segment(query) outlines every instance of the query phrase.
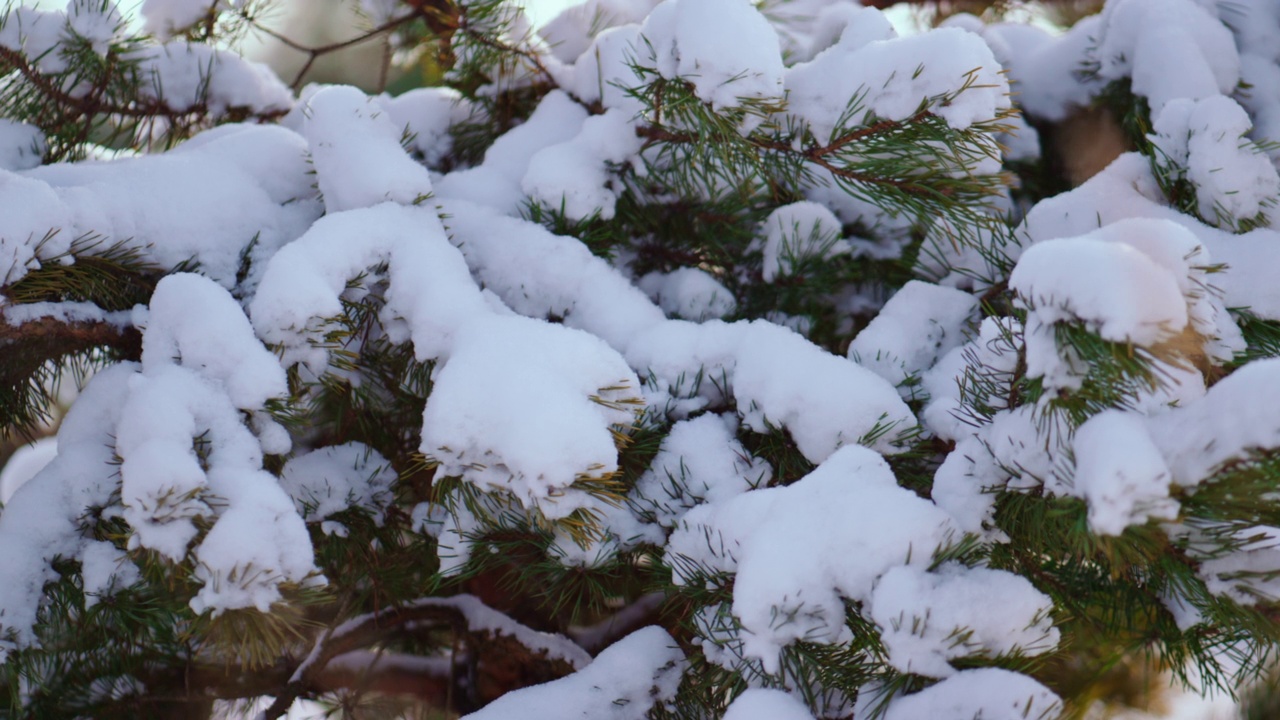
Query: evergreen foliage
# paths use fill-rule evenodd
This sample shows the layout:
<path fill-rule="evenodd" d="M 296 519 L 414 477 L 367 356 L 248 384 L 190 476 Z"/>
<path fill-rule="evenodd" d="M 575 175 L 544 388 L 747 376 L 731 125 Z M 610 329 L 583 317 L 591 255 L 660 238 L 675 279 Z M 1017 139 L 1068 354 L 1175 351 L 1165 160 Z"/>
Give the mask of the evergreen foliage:
<path fill-rule="evenodd" d="M 362 0 L 368 26 L 353 40 L 311 47 L 265 25 L 261 2 L 149 1 L 130 19 L 109 0 L 72 0 L 64 13 L 9 5 L 0 14 L 0 425 L 11 438 L 58 434 L 57 458 L 6 501 L 0 527 L 0 717 L 206 717 L 255 707 L 275 719 L 297 701 L 318 701 L 339 717 L 765 718 L 762 688 L 787 691 L 795 718 L 1077 718 L 1124 705 L 1166 676 L 1198 691 L 1249 692 L 1244 711 L 1263 718 L 1273 704 L 1280 623 L 1280 298 L 1268 276 L 1280 260 L 1277 104 L 1259 85 L 1279 73 L 1241 17 L 1280 39 L 1280 4 L 1178 1 L 1160 30 L 1194 39 L 1209 89 L 1153 80 L 1154 41 L 1134 40 L 1160 0 L 1111 0 L 1060 38 L 998 22 L 1006 2 L 900 39 L 877 9 L 820 0 L 592 0 L 536 31 L 507 0 Z M 1111 113 L 1126 153 L 1078 188 L 1061 171 L 1072 150 L 1050 145 L 1085 110 Z M 303 83 L 316 59 L 363 42 L 386 42 L 382 95 Z M 306 58 L 290 84 L 235 52 L 253 34 L 271 36 Z M 57 383 L 92 378 L 66 413 Z"/>

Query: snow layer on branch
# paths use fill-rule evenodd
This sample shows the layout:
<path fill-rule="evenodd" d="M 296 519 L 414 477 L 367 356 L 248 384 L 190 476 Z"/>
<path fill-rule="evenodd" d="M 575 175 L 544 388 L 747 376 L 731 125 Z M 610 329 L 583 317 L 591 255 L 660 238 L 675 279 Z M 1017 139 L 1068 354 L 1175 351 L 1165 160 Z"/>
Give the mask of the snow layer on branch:
<path fill-rule="evenodd" d="M 1159 225 L 1147 224 L 1151 237 L 1143 241 L 1144 253 L 1168 244 L 1162 255 L 1167 261 L 1177 245 L 1192 256 L 1186 266 L 1192 268 L 1185 279 L 1184 294 L 1197 295 L 1189 309 L 1192 327 L 1207 338 L 1204 349 L 1214 360 L 1225 361 L 1245 348 L 1238 326 L 1226 311 L 1226 307 L 1246 307 L 1262 318 L 1280 319 L 1280 287 L 1270 279 L 1268 268 L 1280 262 L 1280 233 L 1263 228 L 1238 236 L 1209 226 L 1166 206 L 1147 159 L 1135 153 L 1124 154 L 1108 167 L 1076 189 L 1042 201 L 1029 212 L 1018 230 L 1023 246 L 1055 238 L 1080 236 L 1128 218 L 1165 219 L 1191 232 L 1204 248 L 1197 253 L 1174 233 L 1158 231 Z M 1226 268 L 1208 278 L 1203 269 L 1213 263 L 1225 264 Z M 1193 286 L 1202 286 L 1200 291 L 1186 292 Z"/>
<path fill-rule="evenodd" d="M 1027 490 L 1043 488 L 1045 492 L 1059 494 L 1065 492 L 1062 472 L 1069 448 L 1066 429 L 1059 424 L 1039 422 L 1032 404 L 999 411 L 984 424 L 960 437 L 954 450 L 950 452 L 935 474 L 932 496 L 937 505 L 949 512 L 962 530 L 984 536 L 991 541 L 1003 541 L 1007 539 L 1002 532 L 992 527 L 995 508 L 995 492 L 1006 487 Z"/>
<path fill-rule="evenodd" d="M 943 440 L 955 441 L 970 434 L 973 427 L 965 422 L 964 408 L 968 403 L 974 406 L 999 407 L 1000 400 L 987 394 L 975 392 L 975 388 L 961 389 L 967 374 L 982 373 L 995 377 L 1002 377 L 1012 382 L 1019 359 L 1020 350 L 1015 340 L 1022 332 L 1021 324 L 1012 318 L 983 318 L 976 337 L 971 341 L 946 353 L 933 367 L 922 375 L 922 386 L 929 399 L 922 414 L 926 427 Z M 960 400 L 964 392 L 965 401 Z"/>
<path fill-rule="evenodd" d="M 1151 436 L 1164 456 L 1175 484 L 1194 487 L 1225 462 L 1243 457 L 1248 450 L 1280 448 L 1280 360 L 1268 359 L 1248 363 L 1214 385 L 1203 398 L 1150 420 Z"/>
<path fill-rule="evenodd" d="M 659 627 L 648 627 L 630 634 L 603 651 L 584 669 L 558 680 L 509 692 L 475 713 L 465 716 L 465 720 L 559 720 L 578 717 L 605 720 L 643 720 L 654 706 L 674 700 L 686 661 L 674 640 Z"/>
<path fill-rule="evenodd" d="M 620 26 L 642 22 L 655 4 L 655 0 L 587 0 L 567 8 L 541 27 L 538 32 L 551 49 L 552 54 L 563 62 L 568 63 L 581 60 L 588 52 L 589 46 L 607 31 Z"/>
<path fill-rule="evenodd" d="M 611 109 L 600 115 L 593 115 L 585 120 L 578 135 L 568 141 L 542 149 L 532 156 L 522 182 L 522 189 L 532 200 L 563 213 L 569 220 L 578 221 L 598 215 L 600 219 L 609 220 L 614 217 L 617 194 L 621 189 L 610 186 L 609 165 L 620 165 L 635 158 L 642 144 L 629 117 L 621 110 Z"/>
<path fill-rule="evenodd" d="M 6 119 L 0 119 L 0 169 L 11 171 L 27 170 L 40 165 L 47 146 L 43 132 L 35 126 Z"/>
<path fill-rule="evenodd" d="M 221 4 L 221 0 L 144 0 L 139 11 L 145 20 L 144 31 L 162 39 L 166 39 L 190 27 L 210 13 L 213 6 Z"/>
<path fill-rule="evenodd" d="M 66 62 L 58 48 L 67 35 L 67 15 L 60 11 L 43 11 L 24 5 L 12 9 L 5 16 L 5 21 L 0 29 L 0 47 L 25 54 L 42 73 L 57 73 L 66 69 Z"/>
<path fill-rule="evenodd" d="M 412 148 L 421 155 L 428 166 L 432 166 L 447 158 L 452 147 L 451 127 L 468 119 L 473 110 L 469 101 L 456 90 L 446 87 L 424 87 L 413 89 L 396 96 L 381 95 L 375 99 L 385 110 L 396 127 L 403 129 L 410 137 L 409 142 Z"/>
<path fill-rule="evenodd" d="M 321 448 L 290 459 L 281 471 L 280 484 L 291 497 L 300 515 L 308 522 L 318 521 L 352 507 L 359 508 L 373 514 L 377 522 L 381 522 L 385 510 L 391 502 L 391 487 L 397 476 L 390 464 L 379 453 L 362 443 L 350 442 L 345 444 Z"/>
<path fill-rule="evenodd" d="M 1230 30 L 1209 11 L 1192 0 L 1112 0 L 1104 7 L 1094 55 L 1099 65 L 1098 74 L 1107 81 L 1131 77 L 1133 92 L 1148 99 L 1153 117 L 1158 118 L 1166 103 L 1177 98 L 1199 99 L 1218 94 L 1231 94 L 1240 77 L 1240 59 Z"/>
<path fill-rule="evenodd" d="M 553 90 L 545 95 L 527 121 L 498 137 L 487 150 L 481 165 L 452 172 L 440 179 L 436 187 L 439 197 L 462 200 L 488 206 L 506 215 L 517 215 L 525 198 L 521 183 L 529 169 L 532 158 L 543 149 L 572 140 L 580 131 L 589 113 L 561 90 Z"/>
<path fill-rule="evenodd" d="M 866 39 L 856 31 L 860 15 L 845 31 L 840 42 L 819 54 L 813 61 L 795 65 L 787 71 L 788 112 L 808 125 L 818 143 L 830 142 L 849 128 L 877 120 L 905 120 L 926 106 L 953 128 L 964 129 L 976 123 L 990 120 L 1009 105 L 1007 83 L 987 44 L 977 35 L 954 28 L 939 29 L 920 35 L 861 44 Z M 847 112 L 852 102 L 860 110 L 851 117 Z M 959 92 L 970 80 L 971 88 Z"/>
<path fill-rule="evenodd" d="M 1243 605 L 1253 605 L 1260 601 L 1270 603 L 1280 599 L 1280 528 L 1253 525 L 1228 534 L 1226 538 L 1217 538 L 1206 543 L 1208 552 L 1202 557 L 1198 573 L 1205 583 L 1208 590 L 1216 595 L 1224 595 Z M 1193 558 L 1197 553 L 1196 541 L 1198 533 L 1192 532 L 1190 545 Z M 1224 540 L 1235 545 L 1224 555 L 1219 548 Z"/>
<path fill-rule="evenodd" d="M 789 63 L 806 62 L 839 41 L 849 27 L 855 36 L 845 39 L 846 44 L 853 43 L 860 46 L 870 42 L 898 37 L 892 22 L 879 9 L 851 3 L 832 3 L 825 0 L 792 0 L 784 3 L 771 3 L 767 5 L 768 16 L 773 24 L 782 44 L 783 56 Z"/>
<path fill-rule="evenodd" d="M 116 592 L 137 582 L 142 577 L 139 569 L 129 559 L 127 554 L 115 547 L 112 543 L 103 541 L 88 541 L 81 556 L 82 588 L 85 594 L 85 605 L 86 609 L 95 605 L 103 598 L 109 597 Z"/>
<path fill-rule="evenodd" d="M 1031 247 L 1022 257 L 1009 281 L 1027 307 L 1026 348 L 1027 376 L 1043 379 L 1050 388 L 1078 388 L 1087 369 L 1075 363 L 1068 349 L 1059 348 L 1055 335 L 1055 325 L 1060 322 L 1083 321 L 1087 329 L 1112 342 L 1151 345 L 1174 334 L 1186 325 L 1186 304 L 1172 275 L 1134 247 L 1085 237 L 1051 241 Z"/>
<path fill-rule="evenodd" d="M 916 420 L 891 384 L 851 361 L 830 354 L 785 327 L 762 321 L 727 324 L 715 321 L 699 325 L 673 320 L 656 326 L 635 338 L 626 353 L 631 366 L 642 369 L 661 390 L 677 391 L 703 376 L 699 393 L 711 403 L 720 402 L 722 390 L 729 390 L 746 425 L 756 433 L 784 427 L 802 452 L 811 462 L 820 463 L 843 445 L 862 442 L 881 452 L 894 452 L 898 434 L 916 427 Z"/>
<path fill-rule="evenodd" d="M 42 259 L 60 257 L 71 251 L 78 237 L 100 238 L 103 249 L 117 242 L 138 250 L 143 259 L 167 268 L 195 260 L 203 273 L 228 288 L 235 283 L 245 249 L 256 239 L 250 258 L 262 261 L 287 241 L 297 236 L 317 216 L 301 138 L 285 129 L 263 126 L 226 126 L 207 132 L 168 153 L 111 162 L 47 165 L 19 174 L 0 172 L 0 277 L 15 282 Z M 34 246 L 46 236 L 51 236 L 38 249 Z"/>
<path fill-rule="evenodd" d="M 1153 442 L 1140 416 L 1111 409 L 1094 416 L 1078 428 L 1073 441 L 1076 464 L 1071 493 L 1086 500 L 1089 508 L 1089 523 L 1094 532 L 1106 535 L 1120 535 L 1127 526 L 1144 523 L 1149 519 L 1176 520 L 1179 508 L 1177 501 L 1168 497 L 1172 475 L 1162 455 Z"/>
<path fill-rule="evenodd" d="M 1078 72 L 1088 59 L 1101 25 L 1101 16 L 1095 15 L 1082 19 L 1060 36 L 1055 37 L 1041 29 L 1022 24 L 1004 23 L 989 27 L 988 33 L 1003 41 L 1010 53 L 1008 67 L 1012 89 L 1016 92 L 1020 106 L 1034 117 L 1056 122 L 1065 119 L 1074 109 L 1088 106 L 1093 96 L 1100 92 L 1106 81 L 1095 75 L 1086 75 Z"/>
<path fill-rule="evenodd" d="M 849 243 L 842 238 L 842 225 L 836 216 L 823 205 L 808 201 L 802 201 L 779 207 L 772 211 L 762 225 L 765 237 L 762 272 L 764 281 L 771 282 L 782 276 L 789 275 L 811 262 L 824 260 L 850 251 Z"/>
<path fill-rule="evenodd" d="M 113 463 L 113 437 L 128 390 L 128 378 L 135 373 L 137 365 L 124 363 L 99 371 L 81 393 L 59 427 L 56 456 L 42 471 L 16 491 L 0 515 L 0 547 L 6 548 L 0 559 L 0 657 L 37 642 L 33 630 L 45 583 L 59 578 L 50 564 L 55 558 L 74 559 L 80 557 L 88 543 L 79 531 L 80 519 L 90 508 L 107 506 L 115 489 L 119 487 Z"/>
<path fill-rule="evenodd" d="M 648 65 L 651 61 L 662 78 L 683 79 L 693 84 L 697 96 L 717 109 L 737 107 L 745 100 L 781 101 L 783 94 L 783 63 L 778 38 L 768 20 L 747 0 L 667 0 L 654 8 L 640 29 L 653 56 L 641 55 L 641 64 Z"/>
<path fill-rule="evenodd" d="M 180 273 L 161 278 L 151 299 L 143 341 L 142 366 L 144 374 L 175 364 L 197 371 L 205 378 L 220 384 L 235 407 L 248 410 L 261 409 L 268 399 L 287 396 L 288 390 L 284 371 L 273 354 L 260 343 L 239 304 L 226 290 L 200 275 Z"/>
<path fill-rule="evenodd" d="M 732 293 L 711 274 L 699 268 L 681 267 L 669 273 L 651 272 L 640 278 L 636 284 L 643 291 L 668 314 L 677 318 L 700 322 L 712 319 L 721 319 L 736 312 L 737 304 Z"/>
<path fill-rule="evenodd" d="M 302 361 L 315 373 L 321 373 L 328 364 L 328 351 L 319 346 L 325 321 L 343 313 L 342 298 L 347 296 L 347 282 L 388 263 L 391 283 L 381 316 L 389 334 L 401 340 L 413 338 L 416 357 L 423 360 L 446 357 L 461 326 L 468 320 L 488 314 L 491 308 L 471 277 L 462 258 L 446 239 L 442 225 L 432 208 L 387 204 L 332 214 L 316 222 L 301 238 L 280 250 L 271 260 L 249 309 L 256 331 L 265 341 L 285 347 L 285 364 Z"/>
<path fill-rule="evenodd" d="M 445 361 L 435 372 L 433 393 L 424 410 L 421 450 L 440 463 L 444 474 L 460 476 L 484 489 L 510 490 L 523 505 L 550 518 L 561 518 L 588 504 L 590 495 L 567 489 L 580 476 L 601 476 L 617 469 L 617 452 L 610 427 L 634 423 L 640 382 L 618 353 L 590 334 L 535 319 L 514 316 L 493 297 L 478 289 L 460 252 L 449 243 L 433 209 L 386 204 L 328 215 L 272 259 L 250 308 L 256 327 L 263 339 L 286 346 L 285 362 L 304 361 L 316 374 L 325 370 L 328 352 L 317 344 L 325 319 L 339 315 L 348 280 L 386 263 L 389 283 L 380 317 L 391 341 L 412 340 L 419 361 Z M 476 209 L 472 213 L 481 224 L 480 247 L 498 238 L 485 231 L 487 222 L 501 222 L 539 237 L 555 238 L 535 225 Z M 648 307 L 657 310 L 619 276 L 596 273 L 609 283 L 616 278 Z M 455 232 L 453 240 L 472 250 L 465 233 Z M 588 272 L 576 279 L 590 287 L 594 281 Z M 556 262 L 553 256 L 539 258 L 534 267 Z M 571 244 L 597 263 L 578 242 Z M 464 560 L 468 549 L 455 547 Z"/>
<path fill-rule="evenodd" d="M 477 280 L 519 314 L 538 318 L 559 317 L 568 326 L 585 330 L 603 339 L 616 349 L 623 350 L 638 332 L 664 321 L 664 313 L 617 270 L 591 252 L 576 238 L 554 235 L 538 224 L 502 216 L 486 207 L 456 200 L 447 200 L 441 204 L 441 213 L 448 217 L 449 238 L 461 251 Z"/>
<path fill-rule="evenodd" d="M 44 437 L 30 443 L 16 448 L 13 453 L 5 462 L 0 474 L 0 503 L 8 504 L 15 492 L 48 465 L 57 454 L 57 446 L 56 437 Z"/>
<path fill-rule="evenodd" d="M 196 549 L 194 578 L 203 585 L 190 604 L 198 612 L 254 607 L 265 613 L 280 597 L 279 584 L 312 582 L 315 571 L 309 535 L 293 504 L 274 477 L 262 470 L 262 445 L 243 423 L 241 409 L 258 410 L 270 398 L 287 392 L 283 370 L 254 336 L 239 306 L 226 291 L 202 276 L 180 274 L 165 277 L 154 292 L 144 334 L 142 370 L 128 380 L 129 391 L 116 428 L 115 450 L 119 456 L 123 513 L 133 530 L 128 546 L 149 548 L 180 563 L 197 533 L 195 517 L 214 518 L 212 527 Z"/>
<path fill-rule="evenodd" d="M 140 99 L 157 101 L 173 112 L 183 113 L 204 105 L 215 117 L 226 114 L 230 110 L 244 110 L 258 115 L 281 114 L 288 111 L 294 102 L 292 93 L 267 65 L 246 60 L 236 53 L 201 43 L 176 40 L 163 45 L 146 47 L 136 52 L 144 78 L 150 78 L 139 87 Z"/>
<path fill-rule="evenodd" d="M 803 702 L 787 692 L 775 689 L 749 688 L 736 698 L 726 710 L 723 720 L 813 720 L 813 717 Z"/>
<path fill-rule="evenodd" d="M 899 388 L 901 394 L 908 398 L 915 392 L 901 383 L 932 367 L 940 357 L 965 342 L 964 331 L 978 309 L 978 301 L 970 293 L 912 280 L 891 297 L 879 314 L 855 337 L 848 349 L 849 357 Z"/>
<path fill-rule="evenodd" d="M 767 461 L 753 456 L 733 436 L 738 424 L 735 417 L 706 414 L 696 418 L 675 423 L 664 438 L 650 466 L 636 482 L 631 497 L 641 513 L 652 513 L 655 522 L 665 527 L 674 527 L 687 510 L 702 502 L 717 503 L 766 484 L 772 476 L 772 468 Z"/>
<path fill-rule="evenodd" d="M 886 710 L 883 720 L 918 720 L 922 718 L 941 720 L 1047 720 L 1058 717 L 1062 710 L 1061 701 L 1054 693 L 1028 676 L 998 668 L 980 668 L 961 672 L 917 693 L 893 698 Z"/>
<path fill-rule="evenodd" d="M 321 193 L 328 213 L 368 207 L 389 201 L 405 205 L 417 204 L 431 195 L 432 186 L 427 169 L 410 158 L 400 143 L 403 128 L 396 125 L 376 100 L 349 86 L 333 86 L 320 89 L 308 101 L 309 112 L 304 128 Z"/>
<path fill-rule="evenodd" d="M 588 50 L 579 57 L 573 68 L 571 89 L 574 95 L 585 103 L 600 102 L 604 108 L 621 110 L 627 118 L 635 118 L 643 112 L 644 106 L 642 102 L 628 95 L 626 90 L 646 84 L 634 69 L 639 55 L 638 48 L 645 47 L 639 25 L 624 25 L 606 30 L 597 36 Z"/>
<path fill-rule="evenodd" d="M 831 355 L 788 329 L 765 322 L 697 325 L 681 321 L 666 321 L 661 310 L 614 268 L 592 254 L 579 240 L 553 235 L 536 224 L 500 216 L 485 208 L 460 201 L 445 201 L 440 210 L 449 217 L 451 240 L 460 248 L 476 278 L 518 313 L 535 317 L 561 317 L 564 325 L 588 331 L 624 353 L 632 368 L 657 383 L 652 388 L 660 393 L 678 390 L 703 375 L 702 391 L 711 402 L 720 397 L 716 384 L 725 379 L 749 428 L 761 433 L 773 426 L 787 428 L 807 458 L 819 463 L 841 445 L 875 435 L 867 440 L 876 450 L 894 451 L 897 434 L 917 425 L 914 417 L 889 383 L 853 363 Z M 892 431 L 876 435 L 887 426 Z"/>
<path fill-rule="evenodd" d="M 674 569 L 675 583 L 695 582 L 694 570 L 736 573 L 733 588 L 733 612 L 742 625 L 742 655 L 759 659 L 767 672 L 778 672 L 780 651 L 795 640 L 825 643 L 846 642 L 851 636 L 845 622 L 844 598 L 868 602 L 877 579 L 892 568 L 907 564 L 927 566 L 935 549 L 956 537 L 951 518 L 935 505 L 898 486 L 889 466 L 879 454 L 856 445 L 842 448 L 807 476 L 789 486 L 750 491 L 725 501 L 692 508 L 668 541 L 665 564 Z"/>
<path fill-rule="evenodd" d="M 1244 109 L 1231 99 L 1220 95 L 1214 95 L 1202 100 L 1177 99 L 1169 102 L 1154 122 L 1155 133 L 1151 138 L 1158 151 L 1158 161 L 1170 175 L 1183 177 L 1195 187 L 1198 214 L 1203 218 L 1232 230 L 1242 221 L 1252 220 L 1280 199 L 1280 177 L 1268 156 L 1245 138 L 1253 125 Z"/>
<path fill-rule="evenodd" d="M 423 417 L 421 451 L 439 464 L 442 476 L 460 476 L 482 488 L 512 491 L 526 508 L 536 507 L 549 519 L 563 518 L 584 505 L 586 493 L 566 492 L 578 476 L 604 476 L 617 470 L 617 450 L 610 426 L 627 427 L 634 423 L 640 382 L 622 358 L 598 338 L 578 330 L 520 317 L 492 317 L 467 324 L 458 334 L 449 362 L 439 371 Z"/>
<path fill-rule="evenodd" d="M 1026 333 L 1028 374 L 1032 377 L 1044 377 L 1052 387 L 1078 387 L 1081 370 L 1067 353 L 1056 346 L 1054 323 L 1079 321 L 1106 340 L 1148 346 L 1169 338 L 1187 327 L 1211 340 L 1205 347 L 1211 357 L 1220 361 L 1230 359 L 1232 351 L 1240 348 L 1240 335 L 1220 301 L 1211 295 L 1206 270 L 1210 258 L 1198 239 L 1184 228 L 1170 221 L 1138 218 L 1119 221 L 1078 237 L 1050 240 L 1033 245 L 1024 251 L 1010 278 L 1010 286 L 1029 310 Z"/>
<path fill-rule="evenodd" d="M 878 581 L 870 601 L 870 616 L 879 627 L 890 665 L 901 672 L 936 677 L 950 677 L 958 673 L 947 661 L 975 656 L 988 657 L 1012 654 L 1038 655 L 1055 649 L 1060 636 L 1049 615 L 1054 603 L 1023 577 L 1006 571 L 948 563 L 931 572 L 914 565 L 890 568 Z M 991 612 L 993 602 L 999 606 L 999 612 Z"/>

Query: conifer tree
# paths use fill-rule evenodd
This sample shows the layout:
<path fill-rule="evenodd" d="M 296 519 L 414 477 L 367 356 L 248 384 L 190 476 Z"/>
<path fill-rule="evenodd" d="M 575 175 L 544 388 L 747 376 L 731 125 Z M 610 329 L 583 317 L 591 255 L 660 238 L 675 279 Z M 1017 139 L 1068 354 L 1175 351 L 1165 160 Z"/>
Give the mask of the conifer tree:
<path fill-rule="evenodd" d="M 1196 690 L 1235 693 L 1267 676 L 1280 642 L 1280 335 L 1280 174 L 1280 1 L 1120 0 L 1055 4 L 1058 29 L 1001 20 L 1013 3 L 981 3 L 901 37 L 877 0 L 588 0 L 537 26 L 509 0 L 360 0 L 366 24 L 355 39 L 314 47 L 290 37 L 259 0 L 145 0 L 134 18 L 110 0 L 71 0 L 63 10 L 8 4 L 0 15 L 0 424 L 13 439 L 45 435 L 45 463 L 0 508 L 0 716 L 205 718 L 250 710 L 274 719 L 306 700 L 348 717 L 959 720 L 1075 717 L 1124 700 L 1123 681 L 1157 671 Z M 360 43 L 384 43 L 383 90 L 307 83 L 314 60 Z M 239 53 L 253 38 L 272 37 L 305 59 L 299 75 L 285 79 Z M 1085 172 L 1080 157 L 1106 143 L 1080 127 L 1113 125 L 1119 155 Z M 1263 682 L 1249 700 L 1257 717 L 1273 702 Z"/>

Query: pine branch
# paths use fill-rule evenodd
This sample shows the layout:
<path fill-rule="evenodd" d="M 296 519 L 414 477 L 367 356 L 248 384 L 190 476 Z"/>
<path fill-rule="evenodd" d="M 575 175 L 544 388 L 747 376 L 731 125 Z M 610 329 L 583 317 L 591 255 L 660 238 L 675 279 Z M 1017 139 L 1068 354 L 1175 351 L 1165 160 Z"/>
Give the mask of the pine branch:
<path fill-rule="evenodd" d="M 451 629 L 455 640 L 464 639 L 473 652 L 475 663 L 492 662 L 503 672 L 513 663 L 520 669 L 519 678 L 536 678 L 538 682 L 554 679 L 570 673 L 587 659 L 587 655 L 565 638 L 564 645 L 558 652 L 551 642 L 555 637 L 535 632 L 486 607 L 473 597 L 464 595 L 447 598 L 427 597 L 399 606 L 355 617 L 329 630 L 315 644 L 310 653 L 293 671 L 287 683 L 277 692 L 275 701 L 259 717 L 274 720 L 284 715 L 297 698 L 322 691 L 325 686 L 324 678 L 343 677 L 348 670 L 331 667 L 335 660 L 376 644 L 393 634 L 410 628 L 437 627 Z M 581 652 L 581 659 L 565 653 L 570 648 Z M 492 643 L 500 638 L 504 641 L 492 646 L 482 640 L 487 635 Z M 494 653 L 484 652 L 491 647 Z"/>
<path fill-rule="evenodd" d="M 134 98 L 124 104 L 105 101 L 102 96 L 111 74 L 105 74 L 91 92 L 82 97 L 77 97 L 63 91 L 50 79 L 29 63 L 23 54 L 0 46 L 0 60 L 33 85 L 51 101 L 70 110 L 72 115 L 89 118 L 104 114 L 123 117 L 151 120 L 159 117 L 175 120 L 193 115 L 206 116 L 210 110 L 207 103 L 201 102 L 180 111 L 173 110 L 160 98 L 144 101 Z M 263 113 L 250 113 L 244 117 L 260 121 L 268 121 L 278 119 L 286 114 L 285 109 Z"/>

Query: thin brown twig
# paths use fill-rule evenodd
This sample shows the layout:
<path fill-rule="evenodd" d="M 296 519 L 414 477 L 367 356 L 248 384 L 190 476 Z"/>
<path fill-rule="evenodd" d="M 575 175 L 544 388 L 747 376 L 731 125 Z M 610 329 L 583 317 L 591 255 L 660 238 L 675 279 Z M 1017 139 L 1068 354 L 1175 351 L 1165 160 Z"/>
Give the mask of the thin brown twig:
<path fill-rule="evenodd" d="M 296 91 L 316 60 L 324 55 L 350 48 L 386 34 L 422 16 L 421 11 L 401 16 L 376 27 L 356 37 L 319 46 L 310 46 L 300 43 L 285 35 L 262 24 L 254 18 L 245 16 L 245 20 L 255 29 L 293 50 L 306 54 L 308 57 L 292 81 L 291 87 Z"/>

